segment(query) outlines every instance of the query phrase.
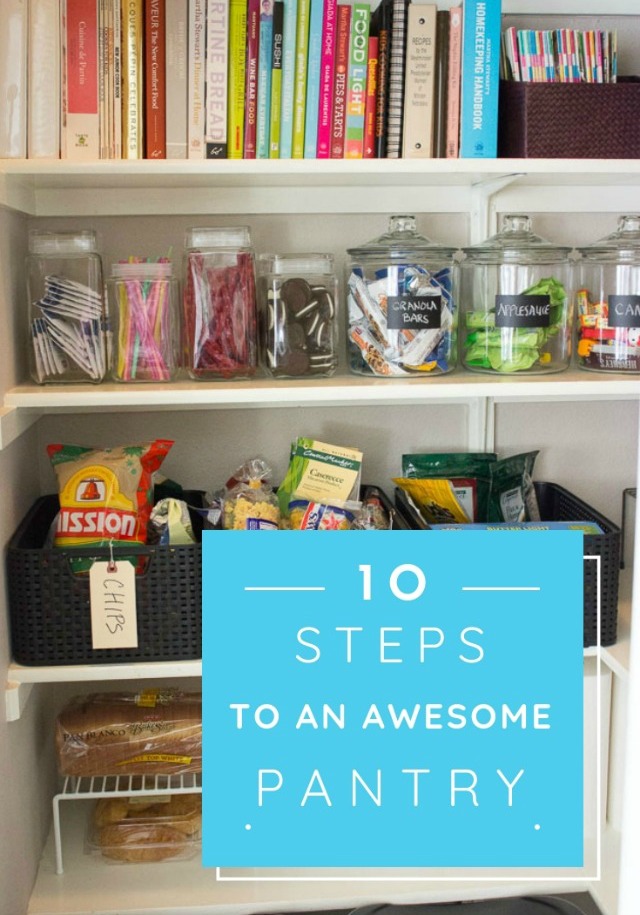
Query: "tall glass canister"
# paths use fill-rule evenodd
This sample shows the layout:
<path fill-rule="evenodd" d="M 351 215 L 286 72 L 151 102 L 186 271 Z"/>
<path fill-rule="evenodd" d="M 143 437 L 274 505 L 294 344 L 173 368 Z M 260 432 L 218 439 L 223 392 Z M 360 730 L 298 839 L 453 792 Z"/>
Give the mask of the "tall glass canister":
<path fill-rule="evenodd" d="M 457 325 L 455 248 L 436 243 L 417 233 L 415 217 L 410 215 L 390 216 L 388 232 L 364 245 L 347 250 L 350 259 L 347 268 L 348 346 L 350 368 L 354 373 L 384 377 L 427 377 L 450 372 L 456 365 L 456 331 Z"/>
<path fill-rule="evenodd" d="M 640 215 L 625 215 L 620 217 L 616 231 L 596 243 L 579 249 L 582 256 L 580 267 L 580 288 L 576 291 L 577 357 L 579 366 L 590 371 L 640 373 Z"/>
<path fill-rule="evenodd" d="M 193 379 L 205 380 L 249 377 L 255 373 L 257 365 L 257 327 L 255 261 L 248 226 L 195 228 L 187 231 L 185 243 L 185 276 L 183 306 L 183 347 L 186 368 Z"/>
<path fill-rule="evenodd" d="M 466 257 L 461 266 L 461 302 L 463 314 L 462 359 L 465 367 L 474 371 L 503 375 L 520 373 L 535 374 L 557 372 L 568 368 L 571 352 L 571 331 L 570 306 L 572 267 L 569 257 L 571 248 L 555 245 L 533 233 L 529 215 L 504 215 L 501 231 L 483 243 L 464 249 Z"/>
<path fill-rule="evenodd" d="M 107 370 L 109 333 L 107 322 L 101 257 L 98 253 L 96 235 L 93 231 L 58 233 L 33 231 L 29 239 L 29 253 L 26 266 L 27 293 L 29 310 L 28 351 L 31 376 L 38 383 L 97 383 L 103 380 Z"/>

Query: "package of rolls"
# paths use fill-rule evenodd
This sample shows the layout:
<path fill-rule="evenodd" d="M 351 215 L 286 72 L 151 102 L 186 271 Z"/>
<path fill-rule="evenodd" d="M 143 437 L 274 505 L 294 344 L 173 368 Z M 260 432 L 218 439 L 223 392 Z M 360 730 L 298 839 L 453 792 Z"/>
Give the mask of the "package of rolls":
<path fill-rule="evenodd" d="M 105 798 L 98 800 L 93 810 L 87 836 L 87 846 L 90 853 L 101 854 L 108 862 L 121 863 L 147 863 L 189 858 L 197 853 L 200 847 L 201 827 L 201 795 L 181 793 L 143 796 Z"/>
<path fill-rule="evenodd" d="M 66 776 L 161 775 L 166 776 L 200 772 L 202 768 L 202 708 L 201 693 L 189 693 L 167 688 L 130 692 L 97 693 L 76 697 L 67 704 L 56 720 L 55 739 L 59 773 Z"/>

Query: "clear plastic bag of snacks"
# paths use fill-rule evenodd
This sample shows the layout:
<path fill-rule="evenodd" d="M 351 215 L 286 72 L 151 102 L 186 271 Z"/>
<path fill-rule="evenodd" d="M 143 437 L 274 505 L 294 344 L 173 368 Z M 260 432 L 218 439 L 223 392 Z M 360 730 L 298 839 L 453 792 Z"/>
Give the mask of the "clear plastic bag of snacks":
<path fill-rule="evenodd" d="M 234 474 L 235 483 L 225 494 L 222 516 L 222 528 L 228 530 L 277 530 L 280 525 L 280 511 L 277 497 L 273 491 L 270 483 L 272 472 L 268 464 L 262 459 L 254 458 L 242 465 Z"/>

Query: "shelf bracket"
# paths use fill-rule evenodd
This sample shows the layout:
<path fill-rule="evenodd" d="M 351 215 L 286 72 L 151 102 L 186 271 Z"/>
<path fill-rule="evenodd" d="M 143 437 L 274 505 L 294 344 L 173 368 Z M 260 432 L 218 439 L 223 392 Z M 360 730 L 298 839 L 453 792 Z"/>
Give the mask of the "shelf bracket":
<path fill-rule="evenodd" d="M 523 177 L 523 173 L 513 173 L 495 178 L 485 179 L 473 185 L 471 189 L 470 236 L 470 244 L 480 243 L 496 232 L 497 228 L 495 211 L 491 204 L 493 197 L 506 187 Z"/>
<path fill-rule="evenodd" d="M 33 683 L 23 683 L 16 681 L 6 680 L 5 695 L 6 719 L 9 722 L 16 721 L 20 719 L 25 708 L 34 685 Z"/>
<path fill-rule="evenodd" d="M 40 419 L 42 413 L 22 409 L 18 407 L 2 407 L 0 410 L 0 450 L 7 448 L 9 444 L 18 438 Z"/>

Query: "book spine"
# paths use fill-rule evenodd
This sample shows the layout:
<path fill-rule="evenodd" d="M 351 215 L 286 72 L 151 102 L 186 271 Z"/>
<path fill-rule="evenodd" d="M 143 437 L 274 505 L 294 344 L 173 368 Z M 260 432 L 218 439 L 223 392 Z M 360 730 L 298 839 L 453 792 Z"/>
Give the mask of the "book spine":
<path fill-rule="evenodd" d="M 243 158 L 256 159 L 258 90 L 258 70 L 260 27 L 260 0 L 248 0 L 247 10 L 245 97 L 244 147 Z"/>
<path fill-rule="evenodd" d="M 387 116 L 391 26 L 391 18 L 392 6 L 390 0 L 383 0 L 377 11 L 376 27 L 378 38 L 378 57 L 376 107 L 375 152 L 375 158 L 386 158 L 387 133 Z"/>
<path fill-rule="evenodd" d="M 113 28 L 114 0 L 106 0 L 105 7 L 105 41 L 106 51 L 105 74 L 105 86 L 106 124 L 107 131 L 106 142 L 106 158 L 112 159 L 114 155 L 114 33 Z"/>
<path fill-rule="evenodd" d="M 227 97 L 229 4 L 228 0 L 208 0 L 206 26 L 207 34 L 205 92 L 206 101 L 205 124 L 205 158 L 210 159 L 218 159 L 227 158 Z"/>
<path fill-rule="evenodd" d="M 405 48 L 406 13 L 408 0 L 393 0 L 388 95 L 387 122 L 387 150 L 386 154 L 388 158 L 399 158 L 401 151 L 402 126 L 404 91 L 404 70 Z"/>
<path fill-rule="evenodd" d="M 310 11 L 308 50 L 306 104 L 304 142 L 304 158 L 315 158 L 317 153 L 318 120 L 320 89 L 320 74 L 323 38 L 322 32 L 324 8 L 324 0 L 311 0 Z"/>
<path fill-rule="evenodd" d="M 269 158 L 269 132 L 273 43 L 273 0 L 262 0 L 262 6 L 260 20 L 260 45 L 258 75 L 258 113 L 257 136 L 257 158 Z"/>
<path fill-rule="evenodd" d="M 166 137 L 167 159 L 187 159 L 187 83 L 187 64 L 188 50 L 187 46 L 188 26 L 188 0 L 166 0 Z"/>
<path fill-rule="evenodd" d="M 352 12 L 346 114 L 345 158 L 362 158 L 364 145 L 364 119 L 366 99 L 367 65 L 370 8 L 368 4 L 354 3 Z"/>
<path fill-rule="evenodd" d="M 295 62 L 294 99 L 292 152 L 292 158 L 304 158 L 304 138 L 306 99 L 307 70 L 310 8 L 310 0 L 298 0 L 298 12 L 296 32 Z"/>
<path fill-rule="evenodd" d="M 27 133 L 29 158 L 59 158 L 60 152 L 60 0 L 32 0 L 29 6 L 28 49 L 28 128 Z"/>
<path fill-rule="evenodd" d="M 106 86 L 107 49 L 106 42 L 106 0 L 99 0 L 98 7 L 98 113 L 99 159 L 108 158 L 107 99 Z"/>
<path fill-rule="evenodd" d="M 408 8 L 406 39 L 404 105 L 402 153 L 405 158 L 431 158 L 433 154 L 436 21 L 437 8 L 434 4 L 412 4 Z"/>
<path fill-rule="evenodd" d="M 336 0 L 325 0 L 322 31 L 322 48 L 320 68 L 320 84 L 319 89 L 317 150 L 316 154 L 318 158 L 329 158 L 330 154 L 334 85 L 336 38 L 336 17 L 337 7 Z"/>
<path fill-rule="evenodd" d="M 379 40 L 377 36 L 370 36 L 368 43 L 368 57 L 365 111 L 364 132 L 363 158 L 374 158 L 375 154 L 376 101 L 377 95 L 377 74 L 379 62 L 378 54 Z"/>
<path fill-rule="evenodd" d="M 449 51 L 447 101 L 447 119 L 446 158 L 457 158 L 459 153 L 460 96 L 461 62 L 462 34 L 462 7 L 450 8 Z"/>
<path fill-rule="evenodd" d="M 113 0 L 113 81 L 112 85 L 113 101 L 113 158 L 118 159 L 122 158 L 122 47 L 121 32 L 122 24 L 120 0 Z"/>
<path fill-rule="evenodd" d="M 292 154 L 295 77 L 297 15 L 298 0 L 284 0 L 283 45 L 282 70 L 280 158 L 291 158 Z"/>
<path fill-rule="evenodd" d="M 282 89 L 283 32 L 284 24 L 284 0 L 275 0 L 274 4 L 271 91 L 269 158 L 280 158 L 281 117 Z"/>
<path fill-rule="evenodd" d="M 351 5 L 345 3 L 337 5 L 336 36 L 336 48 L 333 109 L 331 137 L 331 158 L 343 158 L 345 137 L 347 88 L 350 41 Z"/>
<path fill-rule="evenodd" d="M 165 0 L 146 0 L 145 15 L 146 22 L 145 41 L 145 81 L 146 89 L 145 126 L 146 158 L 162 159 L 166 158 L 165 85 Z"/>
<path fill-rule="evenodd" d="M 434 136 L 433 155 L 439 158 L 446 158 L 446 130 L 448 75 L 449 41 L 449 30 L 450 16 L 448 10 L 438 10 L 436 21 L 435 68 Z"/>
<path fill-rule="evenodd" d="M 199 159 L 204 158 L 205 85 L 205 20 L 206 4 L 205 0 L 189 0 L 188 76 L 188 159 Z"/>
<path fill-rule="evenodd" d="M 247 5 L 246 0 L 230 0 L 229 39 L 228 104 L 228 158 L 243 158 L 245 88 L 246 66 L 245 52 L 247 33 Z"/>
<path fill-rule="evenodd" d="M 123 53 L 122 65 L 123 69 L 123 159 L 137 159 L 143 157 L 143 49 L 143 0 L 127 0 L 123 5 L 122 49 Z M 70 0 L 66 0 L 69 7 Z"/>
<path fill-rule="evenodd" d="M 463 7 L 460 150 L 461 158 L 495 158 L 497 154 L 497 131 L 501 9 L 500 0 L 489 3 L 484 0 L 465 0 Z"/>
<path fill-rule="evenodd" d="M 66 74 L 67 90 L 66 157 L 72 160 L 94 160 L 100 158 L 99 112 L 98 3 L 93 0 L 88 3 L 77 0 L 66 0 Z M 140 7 L 139 28 L 143 24 Z M 138 123 L 134 114 L 134 124 Z"/>

